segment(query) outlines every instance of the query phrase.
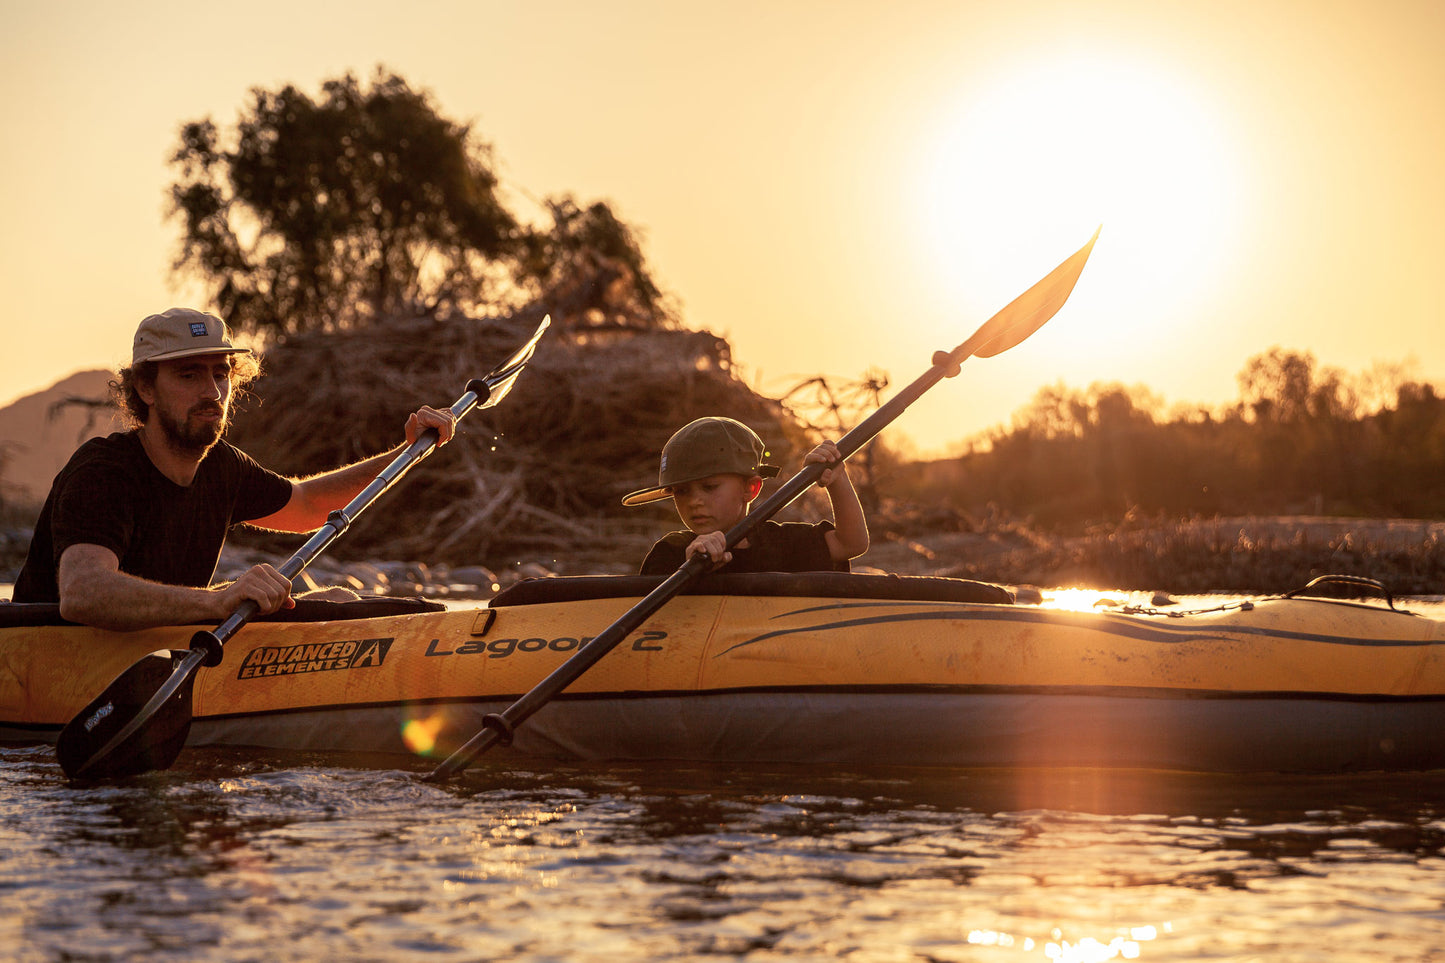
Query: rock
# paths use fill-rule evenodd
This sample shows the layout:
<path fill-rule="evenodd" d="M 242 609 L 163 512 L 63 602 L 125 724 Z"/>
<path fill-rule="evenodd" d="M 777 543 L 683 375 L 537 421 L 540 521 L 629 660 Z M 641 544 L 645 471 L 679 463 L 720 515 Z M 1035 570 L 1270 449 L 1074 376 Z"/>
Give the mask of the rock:
<path fill-rule="evenodd" d="M 292 594 L 295 595 L 315 591 L 321 587 L 312 574 L 308 571 L 303 570 L 296 577 L 292 579 Z"/>
<path fill-rule="evenodd" d="M 375 594 L 385 594 L 388 588 L 390 580 L 386 573 L 377 565 L 369 562 L 352 562 L 347 564 L 347 572 L 362 583 L 366 591 Z"/>
<path fill-rule="evenodd" d="M 453 568 L 449 574 L 449 581 L 452 586 L 467 586 L 477 591 L 491 594 L 499 590 L 499 583 L 496 574 L 484 566 L 472 565 Z"/>

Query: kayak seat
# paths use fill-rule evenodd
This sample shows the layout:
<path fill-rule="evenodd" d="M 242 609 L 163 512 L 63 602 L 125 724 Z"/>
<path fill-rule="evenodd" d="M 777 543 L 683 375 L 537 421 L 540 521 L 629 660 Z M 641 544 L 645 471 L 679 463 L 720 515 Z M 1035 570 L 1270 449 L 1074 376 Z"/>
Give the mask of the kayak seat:
<path fill-rule="evenodd" d="M 946 577 L 855 574 L 835 572 L 807 572 L 803 573 L 749 573 L 708 575 L 700 578 L 681 594 L 702 595 L 740 595 L 778 597 L 860 598 L 869 599 L 1011 604 L 1014 598 L 1006 588 L 990 583 Z M 489 603 L 492 608 L 508 606 L 608 598 L 646 596 L 669 576 L 575 576 L 533 578 L 520 581 L 497 594 Z"/>

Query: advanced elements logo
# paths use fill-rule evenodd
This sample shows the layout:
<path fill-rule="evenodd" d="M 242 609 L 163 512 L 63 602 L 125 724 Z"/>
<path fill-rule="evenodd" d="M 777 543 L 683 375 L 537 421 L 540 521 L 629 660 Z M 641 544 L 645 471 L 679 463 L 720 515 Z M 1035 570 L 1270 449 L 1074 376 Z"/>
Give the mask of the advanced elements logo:
<path fill-rule="evenodd" d="M 375 638 L 300 645 L 256 648 L 247 655 L 238 672 L 237 679 L 246 679 L 381 666 L 394 638 Z"/>

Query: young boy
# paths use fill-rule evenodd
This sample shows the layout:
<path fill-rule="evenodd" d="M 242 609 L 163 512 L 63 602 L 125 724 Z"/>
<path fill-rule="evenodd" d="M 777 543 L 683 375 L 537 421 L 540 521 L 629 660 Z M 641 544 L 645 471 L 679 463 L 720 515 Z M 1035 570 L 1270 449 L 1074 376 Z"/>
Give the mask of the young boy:
<path fill-rule="evenodd" d="M 624 496 L 623 505 L 634 506 L 670 497 L 688 530 L 670 533 L 655 543 L 639 570 L 643 574 L 672 574 L 693 554 L 703 553 L 714 562 L 713 571 L 734 572 L 849 571 L 849 560 L 868 551 L 869 535 L 863 510 L 835 443 L 824 441 L 805 456 L 804 462 L 832 465 L 818 479 L 828 493 L 835 521 L 811 524 L 765 521 L 730 551 L 725 551 L 725 533 L 745 517 L 765 478 L 777 475 L 778 468 L 762 463 L 767 454 L 759 436 L 742 423 L 722 416 L 697 419 L 676 432 L 663 447 L 658 485 Z"/>

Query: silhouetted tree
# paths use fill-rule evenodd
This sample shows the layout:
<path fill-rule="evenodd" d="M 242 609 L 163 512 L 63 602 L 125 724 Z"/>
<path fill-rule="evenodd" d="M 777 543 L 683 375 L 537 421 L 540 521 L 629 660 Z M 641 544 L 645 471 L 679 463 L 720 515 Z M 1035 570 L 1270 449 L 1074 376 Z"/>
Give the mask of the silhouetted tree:
<path fill-rule="evenodd" d="M 529 235 L 518 276 L 563 326 L 574 327 L 627 324 L 650 328 L 678 327 L 676 310 L 652 278 L 634 231 L 615 216 L 607 204 L 599 202 L 583 208 L 571 196 L 563 195 L 544 202 L 553 223 L 550 230 Z"/>
<path fill-rule="evenodd" d="M 306 330 L 339 330 L 379 318 L 466 312 L 486 302 L 495 284 L 511 274 L 497 268 L 519 253 L 522 231 L 497 196 L 488 147 L 475 143 L 469 129 L 439 116 L 428 95 L 414 91 L 401 78 L 378 73 L 367 89 L 350 76 L 324 83 L 317 101 L 289 85 L 278 91 L 254 90 L 233 137 L 224 137 L 210 119 L 185 124 L 173 161 L 181 176 L 172 188 L 173 213 L 186 223 L 176 269 L 192 269 L 208 282 L 223 317 L 244 330 L 281 334 Z"/>
<path fill-rule="evenodd" d="M 173 163 L 180 175 L 172 190 L 172 213 L 184 222 L 184 235 L 174 269 L 194 271 L 208 284 L 223 317 L 242 329 L 265 333 L 344 329 L 386 317 L 466 313 L 491 302 L 511 283 L 525 234 L 498 198 L 488 147 L 474 141 L 469 128 L 441 117 L 427 94 L 413 91 L 401 77 L 378 74 L 367 88 L 350 75 L 324 83 L 318 101 L 289 85 L 275 92 L 255 88 L 233 135 L 224 136 L 210 119 L 184 124 Z"/>
<path fill-rule="evenodd" d="M 171 215 L 183 221 L 184 233 L 174 270 L 198 274 L 208 286 L 223 318 L 243 330 L 277 337 L 302 331 L 338 331 L 392 318 L 465 316 L 540 301 L 559 327 L 623 326 L 651 329 L 678 327 L 676 310 L 651 277 L 635 233 L 604 202 L 583 206 L 567 194 L 541 202 L 552 224 L 536 231 L 525 226 L 501 203 L 489 146 L 476 141 L 469 127 L 441 117 L 428 95 L 379 70 L 368 87 L 350 75 L 325 82 L 318 100 L 289 85 L 276 92 L 257 89 L 233 132 L 223 132 L 209 119 L 184 124 L 172 163 L 179 176 L 171 191 Z"/>

